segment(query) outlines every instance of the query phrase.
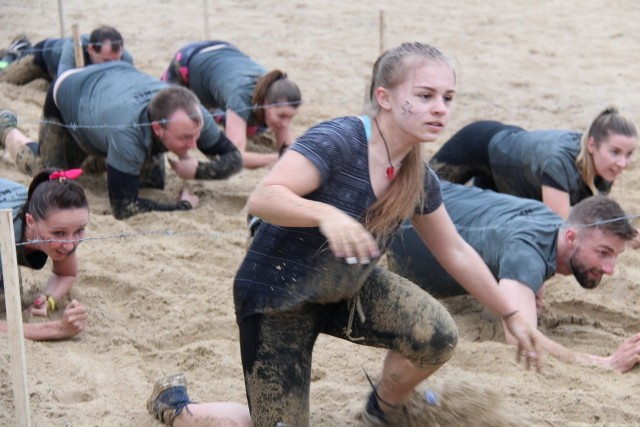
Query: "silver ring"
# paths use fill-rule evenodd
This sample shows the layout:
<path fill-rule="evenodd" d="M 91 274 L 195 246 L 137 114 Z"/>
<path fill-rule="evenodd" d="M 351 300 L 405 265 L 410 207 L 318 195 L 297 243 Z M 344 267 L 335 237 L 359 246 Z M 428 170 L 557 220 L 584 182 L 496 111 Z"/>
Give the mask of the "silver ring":
<path fill-rule="evenodd" d="M 356 264 L 358 263 L 358 259 L 355 257 L 349 257 L 345 259 L 345 262 L 350 265 Z"/>

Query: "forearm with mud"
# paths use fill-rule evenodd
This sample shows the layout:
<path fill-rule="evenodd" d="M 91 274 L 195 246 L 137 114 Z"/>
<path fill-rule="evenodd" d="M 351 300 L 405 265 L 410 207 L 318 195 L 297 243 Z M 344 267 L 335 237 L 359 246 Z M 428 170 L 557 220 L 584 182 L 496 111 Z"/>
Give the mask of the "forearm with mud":
<path fill-rule="evenodd" d="M 195 178 L 199 180 L 219 180 L 228 178 L 241 170 L 243 165 L 242 157 L 239 151 L 231 152 L 216 156 L 207 156 L 210 161 L 208 162 L 198 162 Z"/>
<path fill-rule="evenodd" d="M 325 203 L 305 199 L 297 195 L 284 186 L 280 185 L 273 185 L 265 186 L 259 185 L 250 196 L 248 200 L 249 213 L 275 225 L 289 227 L 318 227 L 323 219 L 325 219 L 341 211 L 334 207 Z"/>
<path fill-rule="evenodd" d="M 181 201 L 177 203 L 163 203 L 148 199 L 139 198 L 134 201 L 128 203 L 118 204 L 112 204 L 112 210 L 113 214 L 116 219 L 125 219 L 139 213 L 155 211 L 174 211 L 189 210 L 193 208 L 190 203 L 185 201 Z"/>

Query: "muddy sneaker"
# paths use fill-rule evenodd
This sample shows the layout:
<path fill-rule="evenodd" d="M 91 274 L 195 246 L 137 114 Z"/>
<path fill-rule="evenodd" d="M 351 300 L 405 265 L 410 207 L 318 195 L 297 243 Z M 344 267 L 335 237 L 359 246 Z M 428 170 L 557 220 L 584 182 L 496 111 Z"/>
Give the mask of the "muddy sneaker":
<path fill-rule="evenodd" d="M 32 47 L 31 43 L 25 35 L 20 35 L 14 38 L 8 48 L 1 51 L 0 58 L 0 69 L 6 68 L 11 62 L 13 62 L 23 56 Z"/>
<path fill-rule="evenodd" d="M 7 49 L 7 53 L 13 53 L 18 58 L 20 57 L 32 47 L 31 43 L 26 36 L 27 35 L 22 34 L 14 38 L 11 43 Z"/>
<path fill-rule="evenodd" d="M 384 412 L 380 408 L 375 396 L 375 392 L 371 392 L 367 401 L 365 408 L 363 412 L 363 417 L 364 425 L 368 427 L 374 427 L 385 426 L 387 425 Z"/>
<path fill-rule="evenodd" d="M 187 394 L 187 384 L 185 375 L 180 373 L 166 376 L 162 378 L 155 383 L 153 391 L 146 404 L 148 412 L 158 420 L 168 426 L 172 426 L 175 418 L 185 409 L 189 412 L 187 405 L 191 402 Z"/>
<path fill-rule="evenodd" d="M 414 391 L 406 401 L 396 405 L 388 412 L 383 412 L 380 408 L 373 392 L 370 395 L 362 415 L 364 425 L 368 427 L 418 427 L 436 425 L 461 425 L 461 419 L 456 422 L 447 422 L 446 416 L 438 418 L 438 412 L 440 412 L 439 398 L 437 394 L 429 389 L 425 391 Z"/>
<path fill-rule="evenodd" d="M 9 131 L 17 127 L 17 116 L 15 112 L 11 110 L 7 109 L 0 109 L 0 148 L 4 149 L 5 145 L 5 139 Z"/>

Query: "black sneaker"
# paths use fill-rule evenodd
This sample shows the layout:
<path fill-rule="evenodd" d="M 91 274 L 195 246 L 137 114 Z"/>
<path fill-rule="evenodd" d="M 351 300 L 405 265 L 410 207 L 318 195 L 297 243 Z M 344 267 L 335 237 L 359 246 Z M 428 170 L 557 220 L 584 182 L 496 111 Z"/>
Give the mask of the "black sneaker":
<path fill-rule="evenodd" d="M 368 399 L 363 412 L 363 419 L 365 427 L 378 427 L 387 425 L 384 412 L 380 408 L 377 402 L 376 397 L 374 392 L 371 392 Z"/>
<path fill-rule="evenodd" d="M 155 383 L 153 391 L 146 404 L 149 413 L 162 423 L 172 427 L 174 419 L 185 409 L 189 412 L 187 405 L 191 403 L 187 393 L 187 382 L 184 374 L 179 373 L 165 376 Z"/>

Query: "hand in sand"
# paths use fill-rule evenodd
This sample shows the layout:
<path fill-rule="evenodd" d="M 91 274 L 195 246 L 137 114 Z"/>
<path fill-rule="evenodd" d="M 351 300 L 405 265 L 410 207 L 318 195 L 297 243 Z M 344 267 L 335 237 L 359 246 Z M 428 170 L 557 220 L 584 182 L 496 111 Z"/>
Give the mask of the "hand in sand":
<path fill-rule="evenodd" d="M 541 351 L 538 336 L 540 334 L 538 330 L 526 320 L 524 316 L 519 313 L 515 313 L 504 320 L 511 334 L 518 340 L 517 357 L 518 363 L 524 356 L 526 369 L 529 369 L 531 363 L 535 364 L 537 372 L 541 372 L 540 357 Z"/>
<path fill-rule="evenodd" d="M 191 205 L 193 209 L 197 208 L 197 207 L 199 203 L 199 197 L 194 194 L 191 193 L 190 190 L 189 186 L 185 185 L 182 189 L 178 199 L 180 201 L 184 201 L 182 200 L 188 201 Z"/>
<path fill-rule="evenodd" d="M 88 323 L 88 314 L 83 305 L 76 300 L 71 300 L 66 306 L 61 319 L 60 320 L 60 326 L 62 337 L 72 337 L 84 330 Z"/>
<path fill-rule="evenodd" d="M 608 363 L 609 367 L 621 373 L 625 373 L 635 367 L 640 361 L 640 333 L 637 333 L 623 342 L 617 350 L 610 356 L 606 358 Z"/>

